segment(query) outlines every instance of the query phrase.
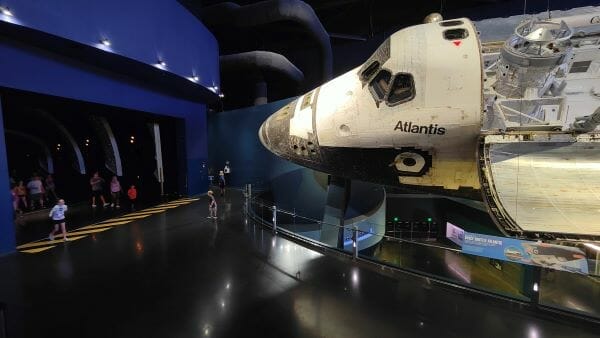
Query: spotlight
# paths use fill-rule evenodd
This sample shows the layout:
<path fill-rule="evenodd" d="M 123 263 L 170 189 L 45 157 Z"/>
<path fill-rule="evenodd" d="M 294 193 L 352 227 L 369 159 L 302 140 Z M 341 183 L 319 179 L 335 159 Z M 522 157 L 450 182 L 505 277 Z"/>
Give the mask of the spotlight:
<path fill-rule="evenodd" d="M 192 81 L 197 82 L 199 81 L 199 77 L 196 75 L 194 75 L 191 77 Z"/>
<path fill-rule="evenodd" d="M 0 6 L 0 11 L 3 15 L 10 16 L 11 16 L 12 18 L 13 14 L 9 8 L 4 6 Z"/>
<path fill-rule="evenodd" d="M 131 137 L 130 135 L 130 139 L 134 140 L 135 138 L 136 137 L 132 135 Z"/>
<path fill-rule="evenodd" d="M 109 39 L 107 38 L 102 38 L 100 41 L 101 44 L 108 47 L 111 46 L 111 43 Z"/>
<path fill-rule="evenodd" d="M 158 66 L 163 67 L 163 68 L 167 66 L 167 64 L 164 60 L 160 59 L 159 59 L 157 63 Z"/>
<path fill-rule="evenodd" d="M 219 93 L 219 97 L 222 98 L 224 98 L 225 94 L 224 96 L 224 93 L 220 92 L 222 93 Z"/>

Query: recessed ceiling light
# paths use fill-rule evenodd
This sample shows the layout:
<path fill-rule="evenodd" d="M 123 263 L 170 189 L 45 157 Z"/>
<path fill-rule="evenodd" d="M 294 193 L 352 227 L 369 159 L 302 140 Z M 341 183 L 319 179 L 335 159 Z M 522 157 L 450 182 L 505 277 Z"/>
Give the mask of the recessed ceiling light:
<path fill-rule="evenodd" d="M 13 14 L 9 8 L 8 7 L 0 6 L 0 12 L 5 15 L 8 16 L 13 16 Z"/>

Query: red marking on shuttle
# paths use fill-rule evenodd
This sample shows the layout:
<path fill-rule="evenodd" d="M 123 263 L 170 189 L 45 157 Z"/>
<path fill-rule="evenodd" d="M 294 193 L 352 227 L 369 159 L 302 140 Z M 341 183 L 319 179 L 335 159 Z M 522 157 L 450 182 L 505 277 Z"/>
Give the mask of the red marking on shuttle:
<path fill-rule="evenodd" d="M 460 40 L 455 40 L 457 41 L 453 41 L 453 44 L 456 46 L 460 46 L 461 42 Z"/>

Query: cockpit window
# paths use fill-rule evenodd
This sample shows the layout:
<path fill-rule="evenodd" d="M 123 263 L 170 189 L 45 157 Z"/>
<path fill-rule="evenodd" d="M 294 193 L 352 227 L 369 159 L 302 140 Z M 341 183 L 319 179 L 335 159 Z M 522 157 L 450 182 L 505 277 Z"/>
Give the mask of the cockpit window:
<path fill-rule="evenodd" d="M 394 105 L 402 103 L 411 100 L 415 95 L 415 91 L 414 80 L 411 74 L 405 73 L 399 73 L 395 75 L 395 76 L 391 85 L 390 93 L 389 93 L 387 101 L 389 105 Z"/>
<path fill-rule="evenodd" d="M 392 74 L 387 70 L 384 69 L 378 72 L 373 79 L 369 84 L 370 89 L 374 95 L 379 101 L 383 101 L 384 98 L 388 91 L 391 78 Z"/>
<path fill-rule="evenodd" d="M 369 80 L 376 72 L 379 68 L 379 66 L 380 66 L 378 61 L 374 61 L 370 64 L 361 72 L 360 77 L 363 82 L 365 82 Z"/>
<path fill-rule="evenodd" d="M 368 83 L 371 76 L 383 65 L 389 60 L 390 56 L 390 40 L 389 38 L 384 41 L 358 71 L 359 78 L 364 86 Z M 366 75 L 369 75 L 368 78 Z"/>
<path fill-rule="evenodd" d="M 463 24 L 463 21 L 459 20 L 450 20 L 448 21 L 443 21 L 439 23 L 440 25 L 445 27 L 458 26 Z"/>
<path fill-rule="evenodd" d="M 457 29 L 449 29 L 444 31 L 443 34 L 445 39 L 450 40 L 460 40 L 464 39 L 468 37 L 468 31 L 465 29 L 459 28 Z"/>

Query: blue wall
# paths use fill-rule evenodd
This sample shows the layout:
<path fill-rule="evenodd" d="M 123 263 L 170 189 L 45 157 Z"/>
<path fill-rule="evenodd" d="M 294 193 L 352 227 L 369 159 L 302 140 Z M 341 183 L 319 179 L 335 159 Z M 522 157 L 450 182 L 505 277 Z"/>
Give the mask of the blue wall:
<path fill-rule="evenodd" d="M 2 101 L 2 97 L 0 97 L 0 193 L 0 219 L 0 255 L 7 252 L 13 251 L 16 245 L 15 236 L 15 231 L 13 221 L 12 197 L 9 192 L 10 187 L 8 177 L 9 175 L 7 161 L 3 119 Z"/>
<path fill-rule="evenodd" d="M 48 53 L 42 50 L 0 39 L 0 87 L 6 87 L 44 94 L 103 104 L 182 118 L 192 114 L 202 114 L 204 104 L 189 101 L 173 97 L 146 87 L 143 83 L 139 83 L 114 73 L 67 58 Z"/>
<path fill-rule="evenodd" d="M 0 15 L 0 19 L 84 44 L 101 48 L 144 63 L 154 65 L 160 57 L 167 62 L 167 71 L 189 78 L 195 71 L 200 78 L 200 83 L 210 86 L 219 84 L 218 45 L 214 37 L 202 23 L 175 0 L 110 0 L 94 1 L 54 0 L 50 1 L 38 0 L 3 0 L 0 4 L 9 7 L 14 16 L 12 18 Z M 99 43 L 102 38 L 108 38 L 111 44 L 109 49 Z"/>
<path fill-rule="evenodd" d="M 3 0 L 0 5 L 9 7 L 14 16 L 0 15 L 4 25 L 24 26 L 34 34 L 47 34 L 87 45 L 98 51 L 98 55 L 106 55 L 129 59 L 156 73 L 154 65 L 160 57 L 168 63 L 165 71 L 186 78 L 194 74 L 200 78 L 199 83 L 207 87 L 219 86 L 218 46 L 215 38 L 198 20 L 175 0 L 154 0 L 150 1 L 132 0 L 75 1 L 63 0 L 46 1 L 36 0 Z M 94 66 L 94 57 L 84 60 L 78 60 L 3 37 L 0 37 L 0 92 L 3 87 L 119 107 L 180 118 L 185 122 L 181 130 L 185 135 L 185 160 L 180 162 L 186 166 L 180 169 L 186 172 L 185 185 L 188 194 L 198 194 L 206 191 L 207 133 L 206 106 L 198 100 L 192 101 L 173 96 L 161 90 L 157 84 L 125 76 L 115 70 Z M 12 220 L 12 208 L 8 197 L 0 199 L 0 253 L 14 251 L 14 226 Z M 0 135 L 0 188 L 8 193 L 8 174 L 6 170 L 6 154 L 4 150 L 4 136 Z M 103 36 L 111 41 L 110 49 L 98 43 Z M 189 80 L 189 87 L 199 85 Z"/>
<path fill-rule="evenodd" d="M 276 156 L 263 147 L 258 136 L 258 130 L 266 118 L 292 100 L 293 98 L 262 105 L 212 114 L 209 118 L 208 130 L 209 138 L 209 167 L 212 167 L 215 174 L 224 167 L 225 161 L 229 160 L 231 169 L 231 181 L 227 185 L 234 186 L 242 186 L 247 183 L 260 185 L 269 182 L 275 177 L 302 167 L 282 159 Z"/>

